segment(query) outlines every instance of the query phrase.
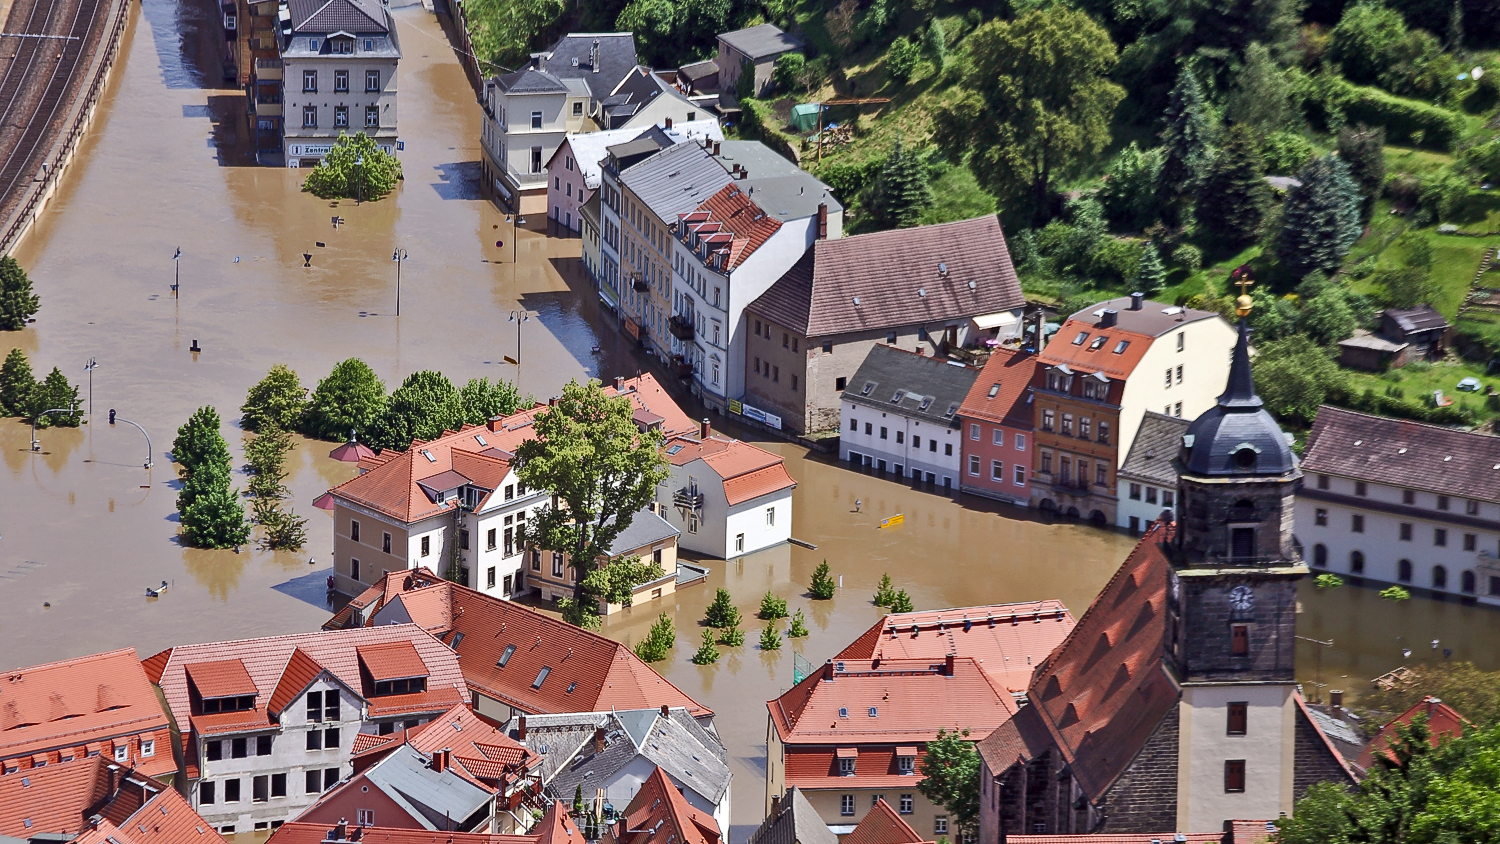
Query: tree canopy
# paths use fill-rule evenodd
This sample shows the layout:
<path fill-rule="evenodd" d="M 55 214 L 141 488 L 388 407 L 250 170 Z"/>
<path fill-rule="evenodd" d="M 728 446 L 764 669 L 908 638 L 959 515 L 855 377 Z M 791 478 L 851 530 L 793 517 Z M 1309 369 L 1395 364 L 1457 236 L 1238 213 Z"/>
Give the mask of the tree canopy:
<path fill-rule="evenodd" d="M 238 490 L 231 487 L 231 460 L 227 444 L 220 432 L 220 419 L 215 407 L 205 406 L 199 408 L 179 430 L 173 444 L 173 458 L 180 465 L 184 480 L 177 501 L 182 537 L 187 544 L 204 548 L 236 547 L 248 541 L 250 531 Z"/>
<path fill-rule="evenodd" d="M 402 175 L 401 163 L 394 155 L 382 151 L 372 138 L 361 131 L 352 137 L 342 131 L 331 149 L 308 176 L 304 183 L 305 190 L 323 199 L 350 198 L 376 199 L 392 191 Z"/>
<path fill-rule="evenodd" d="M 27 274 L 14 257 L 7 255 L 0 258 L 0 330 L 18 330 L 24 327 L 29 319 L 39 311 L 40 297 L 32 292 L 31 282 Z"/>
<path fill-rule="evenodd" d="M 1292 188 L 1285 203 L 1278 253 L 1282 270 L 1294 281 L 1316 271 L 1331 273 L 1337 270 L 1361 231 L 1359 214 L 1360 202 L 1359 193 L 1346 164 L 1334 155 L 1313 159 L 1298 175 L 1300 183 Z"/>
<path fill-rule="evenodd" d="M 315 388 L 306 410 L 304 430 L 308 435 L 325 439 L 342 440 L 353 434 L 371 436 L 383 413 L 387 399 L 384 384 L 367 364 L 355 357 L 339 363 Z"/>
<path fill-rule="evenodd" d="M 463 400 L 459 392 L 442 373 L 430 370 L 420 370 L 409 375 L 398 389 L 391 394 L 373 436 L 373 444 L 379 448 L 405 450 L 416 440 L 428 441 L 438 438 L 445 432 L 461 428 L 467 415 Z"/>
<path fill-rule="evenodd" d="M 273 365 L 262 380 L 250 388 L 241 410 L 243 427 L 250 431 L 259 431 L 268 428 L 277 428 L 286 431 L 298 430 L 307 401 L 307 390 L 302 385 L 297 373 L 284 364 Z"/>
<path fill-rule="evenodd" d="M 947 810 L 952 824 L 961 832 L 968 834 L 977 832 L 979 809 L 980 758 L 974 744 L 969 738 L 968 730 L 958 731 L 940 729 L 936 739 L 929 742 L 921 766 L 921 778 L 916 787 L 931 801 Z"/>

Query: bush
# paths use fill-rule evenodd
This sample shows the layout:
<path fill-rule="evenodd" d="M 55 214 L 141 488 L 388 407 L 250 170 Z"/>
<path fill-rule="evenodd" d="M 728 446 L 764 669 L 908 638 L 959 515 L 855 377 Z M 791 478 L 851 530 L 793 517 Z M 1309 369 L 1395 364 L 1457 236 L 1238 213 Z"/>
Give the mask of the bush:
<path fill-rule="evenodd" d="M 830 573 L 830 568 L 825 558 L 819 565 L 813 574 L 810 586 L 810 593 L 813 598 L 823 600 L 831 599 L 835 594 L 836 584 Z"/>
<path fill-rule="evenodd" d="M 1377 88 L 1353 85 L 1342 78 L 1324 74 L 1315 86 L 1315 106 L 1322 111 L 1322 118 L 1326 128 L 1335 129 L 1346 123 L 1361 123 L 1385 128 L 1387 142 L 1443 150 L 1451 149 L 1464 135 L 1466 126 L 1462 117 L 1455 112 L 1420 101 L 1397 96 Z"/>
<path fill-rule="evenodd" d="M 1461 159 L 1463 166 L 1471 172 L 1482 181 L 1493 181 L 1500 180 L 1500 138 L 1470 147 L 1463 152 Z"/>
<path fill-rule="evenodd" d="M 402 175 L 401 162 L 392 155 L 383 151 L 363 131 L 352 137 L 342 132 L 333 147 L 304 181 L 304 190 L 324 199 L 353 198 L 376 199 L 390 192 Z"/>
<path fill-rule="evenodd" d="M 779 650 L 782 645 L 782 639 L 780 633 L 776 630 L 775 623 L 773 622 L 764 627 L 758 643 L 762 651 L 772 651 Z"/>
<path fill-rule="evenodd" d="M 1410 599 L 1410 592 L 1405 588 L 1398 586 L 1391 586 L 1382 590 L 1378 593 L 1381 598 L 1395 602 L 1404 601 Z"/>
<path fill-rule="evenodd" d="M 653 624 L 645 639 L 635 646 L 634 651 L 639 658 L 649 663 L 662 661 L 667 657 L 671 649 L 675 644 L 675 630 L 671 619 L 663 612 Z"/>
<path fill-rule="evenodd" d="M 1203 257 L 1201 250 L 1190 244 L 1182 244 L 1173 251 L 1171 257 L 1173 263 L 1183 268 L 1190 273 L 1196 273 L 1202 266 Z"/>
<path fill-rule="evenodd" d="M 793 52 L 784 54 L 775 60 L 773 72 L 773 80 L 778 89 L 788 92 L 798 91 L 802 86 L 802 75 L 805 69 L 806 59 L 802 54 Z"/>
<path fill-rule="evenodd" d="M 1102 280 L 1117 284 L 1121 284 L 1136 277 L 1142 253 L 1139 245 L 1133 242 L 1113 237 L 1105 237 L 1100 240 L 1097 249 L 1092 256 L 1091 267 L 1094 275 Z"/>
<path fill-rule="evenodd" d="M 734 605 L 730 594 L 727 589 L 721 587 L 716 590 L 715 599 L 706 610 L 705 621 L 709 627 L 720 629 L 732 628 L 738 626 L 741 621 L 741 615 L 738 609 Z"/>
<path fill-rule="evenodd" d="M 0 330 L 18 330 L 24 327 L 28 320 L 36 314 L 39 309 L 39 296 L 33 294 L 29 277 L 13 256 L 7 255 L 0 259 Z"/>
<path fill-rule="evenodd" d="M 1315 586 L 1320 589 L 1338 588 L 1344 585 L 1344 580 L 1337 575 L 1324 573 L 1316 576 L 1315 581 Z"/>
<path fill-rule="evenodd" d="M 1465 179 L 1450 170 L 1445 169 L 1422 180 L 1417 203 L 1417 221 L 1425 224 L 1451 219 L 1468 196 L 1470 186 Z"/>
<path fill-rule="evenodd" d="M 1312 143 L 1300 134 L 1288 132 L 1277 132 L 1268 136 L 1261 147 L 1264 160 L 1266 173 L 1272 175 L 1293 175 L 1300 171 L 1313 157 L 1315 151 Z"/>
<path fill-rule="evenodd" d="M 713 634 L 708 630 L 703 630 L 702 635 L 702 640 L 700 648 L 691 658 L 691 662 L 700 665 L 707 665 L 715 663 L 718 659 L 720 654 L 716 647 Z"/>
<path fill-rule="evenodd" d="M 897 38 L 891 43 L 886 56 L 886 67 L 891 78 L 898 84 L 906 84 L 921 57 L 921 48 L 903 36 Z"/>
<path fill-rule="evenodd" d="M 769 591 L 763 597 L 758 615 L 762 620 L 773 620 L 787 617 L 788 613 L 787 601 L 774 595 Z"/>
<path fill-rule="evenodd" d="M 830 187 L 835 195 L 848 203 L 873 182 L 886 163 L 886 158 L 878 157 L 859 163 L 845 162 L 826 165 L 818 171 L 818 178 Z"/>

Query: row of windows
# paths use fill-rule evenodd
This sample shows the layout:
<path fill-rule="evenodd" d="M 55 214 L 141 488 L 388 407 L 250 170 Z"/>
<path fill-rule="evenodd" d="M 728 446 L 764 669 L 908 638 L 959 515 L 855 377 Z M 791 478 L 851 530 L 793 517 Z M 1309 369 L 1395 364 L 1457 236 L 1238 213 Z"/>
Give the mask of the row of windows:
<path fill-rule="evenodd" d="M 992 446 L 1003 447 L 1005 443 L 1005 432 L 1000 427 L 993 427 L 991 436 Z M 1024 433 L 1017 432 L 1012 435 L 1014 448 L 1019 451 L 1024 451 L 1026 447 L 1026 437 Z M 981 438 L 981 425 L 977 423 L 969 423 L 969 440 L 978 442 Z M 1108 431 L 1106 423 L 1103 430 Z"/>
<path fill-rule="evenodd" d="M 1154 504 L 1158 503 L 1158 488 L 1137 483 L 1129 483 L 1128 495 L 1131 500 L 1142 500 L 1144 495 L 1145 503 Z M 1160 493 L 1160 502 L 1163 507 L 1170 508 L 1175 505 L 1175 491 L 1163 489 Z"/>
<path fill-rule="evenodd" d="M 990 480 L 999 483 L 1003 483 L 1005 479 L 1005 464 L 999 460 L 990 460 Z M 1026 467 L 1020 463 L 1015 463 L 1013 467 L 1013 474 L 1012 483 L 1016 486 L 1024 486 L 1026 482 Z M 971 477 L 981 477 L 982 461 L 978 455 L 970 455 L 968 461 L 968 472 Z"/>
<path fill-rule="evenodd" d="M 1090 469 L 1093 468 L 1093 484 L 1100 486 L 1108 486 L 1108 464 L 1102 460 L 1095 460 L 1091 464 L 1090 460 L 1064 453 L 1057 456 L 1057 476 L 1054 483 L 1063 486 L 1074 486 L 1085 488 L 1089 485 Z M 1048 449 L 1041 449 L 1039 453 L 1039 471 L 1048 474 L 1053 472 L 1053 452 Z"/>
<path fill-rule="evenodd" d="M 1092 417 L 1082 416 L 1077 418 L 1077 438 L 1087 440 L 1094 438 L 1094 427 Z M 1052 432 L 1056 428 L 1057 416 L 1056 411 L 1049 409 L 1043 409 L 1041 427 L 1044 432 Z M 1065 436 L 1074 436 L 1074 414 L 1062 412 L 1059 433 Z M 1110 440 L 1110 423 L 1100 419 L 1097 428 L 1097 443 L 1108 444 Z"/>
<path fill-rule="evenodd" d="M 242 778 L 229 778 L 221 780 L 203 780 L 198 785 L 198 802 L 200 806 L 242 802 Z M 256 803 L 267 802 L 272 799 L 288 797 L 288 773 L 276 773 L 251 777 L 250 801 Z M 305 771 L 305 794 L 318 794 L 331 788 L 339 782 L 340 768 Z"/>
<path fill-rule="evenodd" d="M 910 793 L 904 793 L 899 796 L 897 808 L 899 814 L 912 814 L 914 810 L 914 795 Z M 855 799 L 853 794 L 842 794 L 841 799 L 841 815 L 852 816 L 855 812 Z M 873 794 L 870 799 L 872 807 L 884 798 L 884 794 Z M 940 834 L 946 833 L 947 827 L 947 816 L 938 816 L 941 820 L 943 827 Z"/>
<path fill-rule="evenodd" d="M 1448 571 L 1444 565 L 1436 564 L 1431 567 L 1429 583 L 1433 590 L 1447 590 L 1449 582 Z M 1414 565 L 1410 560 L 1402 558 L 1397 562 L 1397 580 L 1402 583 L 1412 583 L 1414 579 Z M 1471 570 L 1463 570 L 1460 575 L 1460 592 L 1474 595 L 1477 591 L 1477 575 Z M 1348 569 L 1351 574 L 1365 574 L 1366 560 L 1363 551 L 1350 551 Z M 1329 564 L 1327 547 L 1321 543 L 1313 545 L 1313 566 L 1320 568 L 1327 568 Z M 1500 576 L 1490 576 L 1488 584 L 1488 595 L 1500 595 Z"/>
<path fill-rule="evenodd" d="M 922 436 L 913 434 L 911 446 L 914 450 L 920 450 L 922 446 Z M 938 452 L 938 441 L 934 438 L 928 437 L 928 452 L 934 453 Z M 895 433 L 895 443 L 904 445 L 905 437 L 905 432 L 898 429 Z M 885 426 L 880 426 L 878 435 L 881 440 L 889 439 L 889 429 Z M 953 443 L 943 443 L 945 457 L 953 455 Z M 850 422 L 850 430 L 857 433 L 859 429 L 858 420 L 851 417 Z M 873 435 L 873 424 L 866 422 L 864 426 L 864 433 L 868 436 Z"/>
<path fill-rule="evenodd" d="M 353 53 L 354 39 L 342 37 L 328 39 L 328 45 L 330 53 L 347 55 Z M 308 43 L 309 50 L 315 53 L 320 52 L 323 42 L 320 37 L 310 37 Z M 367 51 L 374 51 L 377 39 L 365 38 L 363 42 L 363 50 Z"/>
<path fill-rule="evenodd" d="M 1452 498 L 1445 494 L 1436 494 L 1435 499 L 1435 508 L 1440 511 L 1449 512 L 1452 507 Z M 1480 514 L 1480 501 L 1465 498 L 1465 514 L 1471 516 L 1476 516 Z M 1402 504 L 1409 506 L 1417 506 L 1416 499 L 1417 491 L 1409 489 L 1402 489 Z M 1316 479 L 1316 485 L 1318 490 L 1329 490 L 1331 485 L 1330 476 L 1325 474 L 1317 474 Z M 1368 484 L 1364 481 L 1354 481 L 1354 494 L 1359 497 L 1368 497 Z"/>
<path fill-rule="evenodd" d="M 303 118 L 302 127 L 310 129 L 319 127 L 318 107 L 313 105 L 303 106 Z M 349 106 L 334 106 L 334 128 L 345 128 L 349 126 Z M 366 106 L 364 126 L 368 128 L 378 128 L 380 124 L 380 110 L 378 106 Z"/>
<path fill-rule="evenodd" d="M 124 763 L 129 762 L 129 748 L 130 738 L 125 738 L 116 743 L 110 753 L 115 762 Z M 144 758 L 155 756 L 155 739 L 144 738 L 139 741 L 140 756 Z M 0 773 L 5 775 L 17 773 L 20 769 L 19 761 L 9 759 L 0 768 Z M 68 748 L 59 752 L 60 762 L 70 762 L 78 757 L 78 751 Z M 46 767 L 49 762 L 45 759 L 33 761 L 32 768 Z M 84 751 L 84 757 L 100 756 L 101 750 Z"/>
<path fill-rule="evenodd" d="M 1448 547 L 1448 528 L 1433 528 L 1432 539 L 1434 547 Z M 1350 531 L 1356 533 L 1365 533 L 1365 514 L 1351 513 Z M 1412 523 L 1403 522 L 1398 524 L 1398 536 L 1401 541 L 1413 541 L 1414 527 Z M 1472 552 L 1477 550 L 1477 534 L 1464 533 L 1462 541 L 1464 551 Z M 1325 508 L 1315 508 L 1315 526 L 1329 526 L 1329 511 Z"/>
<path fill-rule="evenodd" d="M 774 366 L 768 361 L 763 363 L 759 357 L 755 357 L 753 369 L 755 373 L 760 374 L 765 378 L 777 383 L 780 383 L 779 372 L 779 366 Z M 799 376 L 793 373 L 790 377 L 790 383 L 792 391 L 797 391 L 799 387 Z"/>
<path fill-rule="evenodd" d="M 334 93 L 346 93 L 350 90 L 348 70 L 338 69 L 333 71 L 334 79 Z M 365 93 L 377 93 L 381 91 L 380 70 L 366 70 L 365 75 Z M 318 93 L 318 70 L 307 69 L 303 71 L 303 93 Z"/>

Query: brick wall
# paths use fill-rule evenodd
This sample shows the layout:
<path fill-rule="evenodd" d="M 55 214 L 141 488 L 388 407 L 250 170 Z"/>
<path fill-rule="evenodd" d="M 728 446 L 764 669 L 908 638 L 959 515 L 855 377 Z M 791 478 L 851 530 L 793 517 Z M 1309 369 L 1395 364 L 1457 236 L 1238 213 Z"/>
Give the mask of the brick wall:
<path fill-rule="evenodd" d="M 1254 568 L 1226 575 L 1199 575 L 1188 569 L 1181 576 L 1183 593 L 1182 653 L 1184 657 L 1186 680 L 1243 680 L 1292 681 L 1295 663 L 1296 603 L 1296 580 L 1294 576 L 1259 575 Z M 1232 626 L 1241 623 L 1249 626 L 1249 653 L 1243 657 L 1231 654 Z M 1252 606 L 1248 612 L 1235 611 L 1230 604 L 1230 591 L 1242 585 L 1251 588 Z"/>
<path fill-rule="evenodd" d="M 1178 750 L 1179 713 L 1175 706 L 1170 709 L 1132 762 L 1096 804 L 1102 820 L 1098 830 L 1078 830 L 1082 832 L 1158 832 L 1175 829 L 1177 820 Z"/>
<path fill-rule="evenodd" d="M 1354 784 L 1343 767 L 1334 756 L 1334 752 L 1318 734 L 1316 729 L 1299 706 L 1295 715 L 1294 778 L 1294 797 L 1300 800 L 1305 794 L 1310 786 L 1319 782 L 1332 781 L 1351 788 Z"/>

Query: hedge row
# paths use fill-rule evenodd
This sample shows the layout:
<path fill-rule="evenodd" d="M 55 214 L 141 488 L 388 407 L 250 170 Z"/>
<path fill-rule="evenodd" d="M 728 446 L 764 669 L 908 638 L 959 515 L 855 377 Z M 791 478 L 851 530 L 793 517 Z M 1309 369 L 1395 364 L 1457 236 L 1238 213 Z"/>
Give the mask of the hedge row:
<path fill-rule="evenodd" d="M 1330 130 L 1340 123 L 1354 125 L 1361 124 L 1384 127 L 1388 143 L 1407 144 L 1441 150 L 1451 150 L 1464 135 L 1466 128 L 1465 120 L 1455 112 L 1420 101 L 1396 96 L 1378 88 L 1354 85 L 1341 77 L 1323 73 L 1313 79 L 1307 102 L 1310 112 Z"/>

